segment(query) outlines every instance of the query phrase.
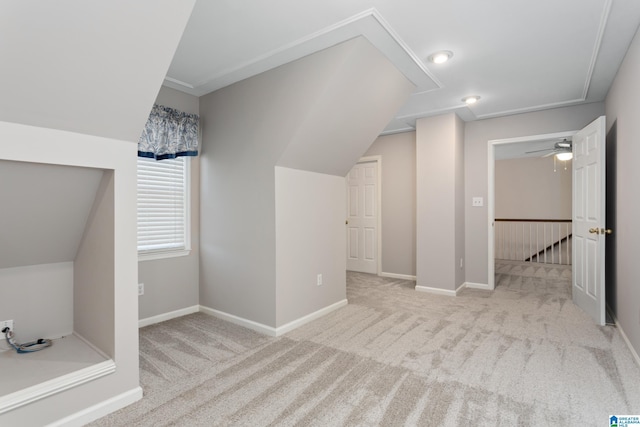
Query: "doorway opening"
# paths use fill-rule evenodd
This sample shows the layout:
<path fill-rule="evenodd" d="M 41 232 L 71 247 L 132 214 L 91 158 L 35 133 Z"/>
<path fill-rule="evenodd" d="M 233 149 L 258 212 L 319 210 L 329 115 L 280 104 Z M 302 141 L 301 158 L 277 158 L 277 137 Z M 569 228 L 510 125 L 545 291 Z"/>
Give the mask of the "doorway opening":
<path fill-rule="evenodd" d="M 488 288 L 494 291 L 496 284 L 496 256 L 498 252 L 502 254 L 508 253 L 510 258 L 524 262 L 539 261 L 547 260 L 558 261 L 563 258 L 567 261 L 570 237 L 570 220 L 555 224 L 548 219 L 565 220 L 570 218 L 528 218 L 534 220 L 548 220 L 546 221 L 530 221 L 526 222 L 519 218 L 507 217 L 516 215 L 505 215 L 501 218 L 496 218 L 496 162 L 509 159 L 537 158 L 552 150 L 557 141 L 570 140 L 577 131 L 564 132 L 496 140 L 489 140 L 488 145 L 488 195 L 487 199 L 488 217 Z M 528 200 L 526 194 L 520 194 L 519 198 L 524 201 Z M 536 215 L 545 217 L 554 216 L 547 213 Z M 502 238 L 496 240 L 497 233 Z M 565 165 L 555 166 L 562 169 Z M 545 241 L 549 239 L 550 245 Z"/>
<path fill-rule="evenodd" d="M 347 258 L 346 263 L 348 271 L 362 272 L 380 275 L 381 267 L 381 156 L 362 157 L 346 176 L 346 195 L 347 211 L 346 230 Z"/>

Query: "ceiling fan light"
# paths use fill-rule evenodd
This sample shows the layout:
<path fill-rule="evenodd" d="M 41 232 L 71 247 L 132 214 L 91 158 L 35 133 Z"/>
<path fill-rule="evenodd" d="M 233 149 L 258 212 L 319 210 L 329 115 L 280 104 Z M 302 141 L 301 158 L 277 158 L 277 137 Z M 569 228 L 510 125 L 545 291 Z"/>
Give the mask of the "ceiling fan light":
<path fill-rule="evenodd" d="M 566 161 L 571 160 L 573 156 L 572 152 L 561 152 L 563 153 L 558 153 L 556 154 L 556 158 L 561 161 Z"/>

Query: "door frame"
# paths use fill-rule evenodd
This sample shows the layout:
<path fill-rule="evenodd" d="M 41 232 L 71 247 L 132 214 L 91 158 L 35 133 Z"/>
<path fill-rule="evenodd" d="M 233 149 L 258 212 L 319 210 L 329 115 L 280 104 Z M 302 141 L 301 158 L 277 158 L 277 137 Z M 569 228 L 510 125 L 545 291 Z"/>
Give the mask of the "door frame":
<path fill-rule="evenodd" d="M 500 145 L 507 144 L 514 144 L 571 137 L 579 131 L 569 131 L 510 138 L 489 140 L 487 153 L 488 163 L 488 180 L 487 203 L 488 244 L 488 290 L 495 290 L 495 257 L 494 259 L 495 238 L 494 226 L 495 208 L 495 148 Z"/>
<path fill-rule="evenodd" d="M 369 163 L 373 162 L 377 163 L 376 197 L 377 199 L 376 214 L 377 212 L 376 226 L 377 230 L 376 231 L 376 273 L 379 277 L 382 273 L 381 256 L 381 244 L 382 240 L 381 233 L 382 224 L 381 220 L 382 216 L 381 202 L 382 194 L 382 186 L 381 182 L 382 170 L 382 155 L 375 155 L 373 156 L 361 157 L 353 166 L 362 163 Z M 345 242 L 345 248 L 346 246 L 346 240 Z"/>

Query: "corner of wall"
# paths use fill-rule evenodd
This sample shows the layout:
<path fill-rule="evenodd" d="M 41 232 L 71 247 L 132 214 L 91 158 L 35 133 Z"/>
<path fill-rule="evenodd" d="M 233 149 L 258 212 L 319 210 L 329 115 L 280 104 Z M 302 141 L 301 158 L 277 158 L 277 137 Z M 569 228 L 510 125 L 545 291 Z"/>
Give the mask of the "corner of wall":
<path fill-rule="evenodd" d="M 443 115 L 419 119 L 416 124 L 416 206 L 417 210 L 416 227 L 416 264 L 417 288 L 441 289 L 453 293 L 459 284 L 456 259 L 458 242 L 456 228 L 459 217 L 456 205 L 458 196 L 463 188 L 457 181 L 459 170 L 458 166 L 460 157 L 457 153 L 462 135 L 458 135 L 459 126 L 454 112 Z"/>
<path fill-rule="evenodd" d="M 640 81 L 637 77 L 640 72 L 640 31 L 635 36 L 619 69 L 605 101 L 608 128 L 607 143 L 607 156 L 614 155 L 614 159 L 607 158 L 607 228 L 614 227 L 614 234 L 612 241 L 607 240 L 607 300 L 613 311 L 625 339 L 636 355 L 640 354 L 640 288 L 637 284 L 637 279 L 640 275 L 640 269 L 636 255 L 640 250 L 636 223 L 640 213 L 640 202 L 637 197 L 636 183 L 640 181 L 640 169 L 637 164 L 640 158 L 637 141 L 640 137 Z M 609 200 L 609 193 L 613 193 L 613 198 Z M 615 206 L 609 205 L 613 201 Z"/>
<path fill-rule="evenodd" d="M 455 117 L 455 183 L 455 250 L 454 267 L 456 271 L 455 278 L 455 286 L 458 287 L 465 283 L 466 278 L 464 265 L 465 249 L 465 157 L 464 155 L 465 151 L 464 145 L 465 135 L 465 123 L 457 114 Z"/>
<path fill-rule="evenodd" d="M 114 301 L 114 288 L 115 284 L 114 267 L 115 236 L 114 215 L 114 171 L 106 170 L 103 174 L 86 226 L 85 231 L 74 262 L 74 318 L 75 332 L 88 339 L 111 358 L 115 358 Z"/>

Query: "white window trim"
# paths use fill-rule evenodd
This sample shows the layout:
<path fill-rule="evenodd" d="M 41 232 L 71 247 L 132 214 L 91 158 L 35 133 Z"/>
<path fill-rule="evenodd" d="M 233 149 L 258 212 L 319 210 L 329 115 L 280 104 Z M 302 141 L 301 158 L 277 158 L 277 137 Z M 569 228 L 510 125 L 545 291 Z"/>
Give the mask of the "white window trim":
<path fill-rule="evenodd" d="M 138 253 L 138 261 L 141 262 L 162 259 L 181 257 L 190 255 L 191 251 L 190 247 L 186 249 L 171 250 L 159 251 L 147 251 Z"/>
<path fill-rule="evenodd" d="M 181 257 L 190 255 L 191 251 L 191 193 L 192 189 L 191 182 L 191 160 L 190 156 L 184 156 L 184 165 L 186 193 L 184 198 L 185 202 L 185 247 L 178 249 L 154 250 L 138 251 L 138 261 L 141 262 L 155 260 Z"/>

